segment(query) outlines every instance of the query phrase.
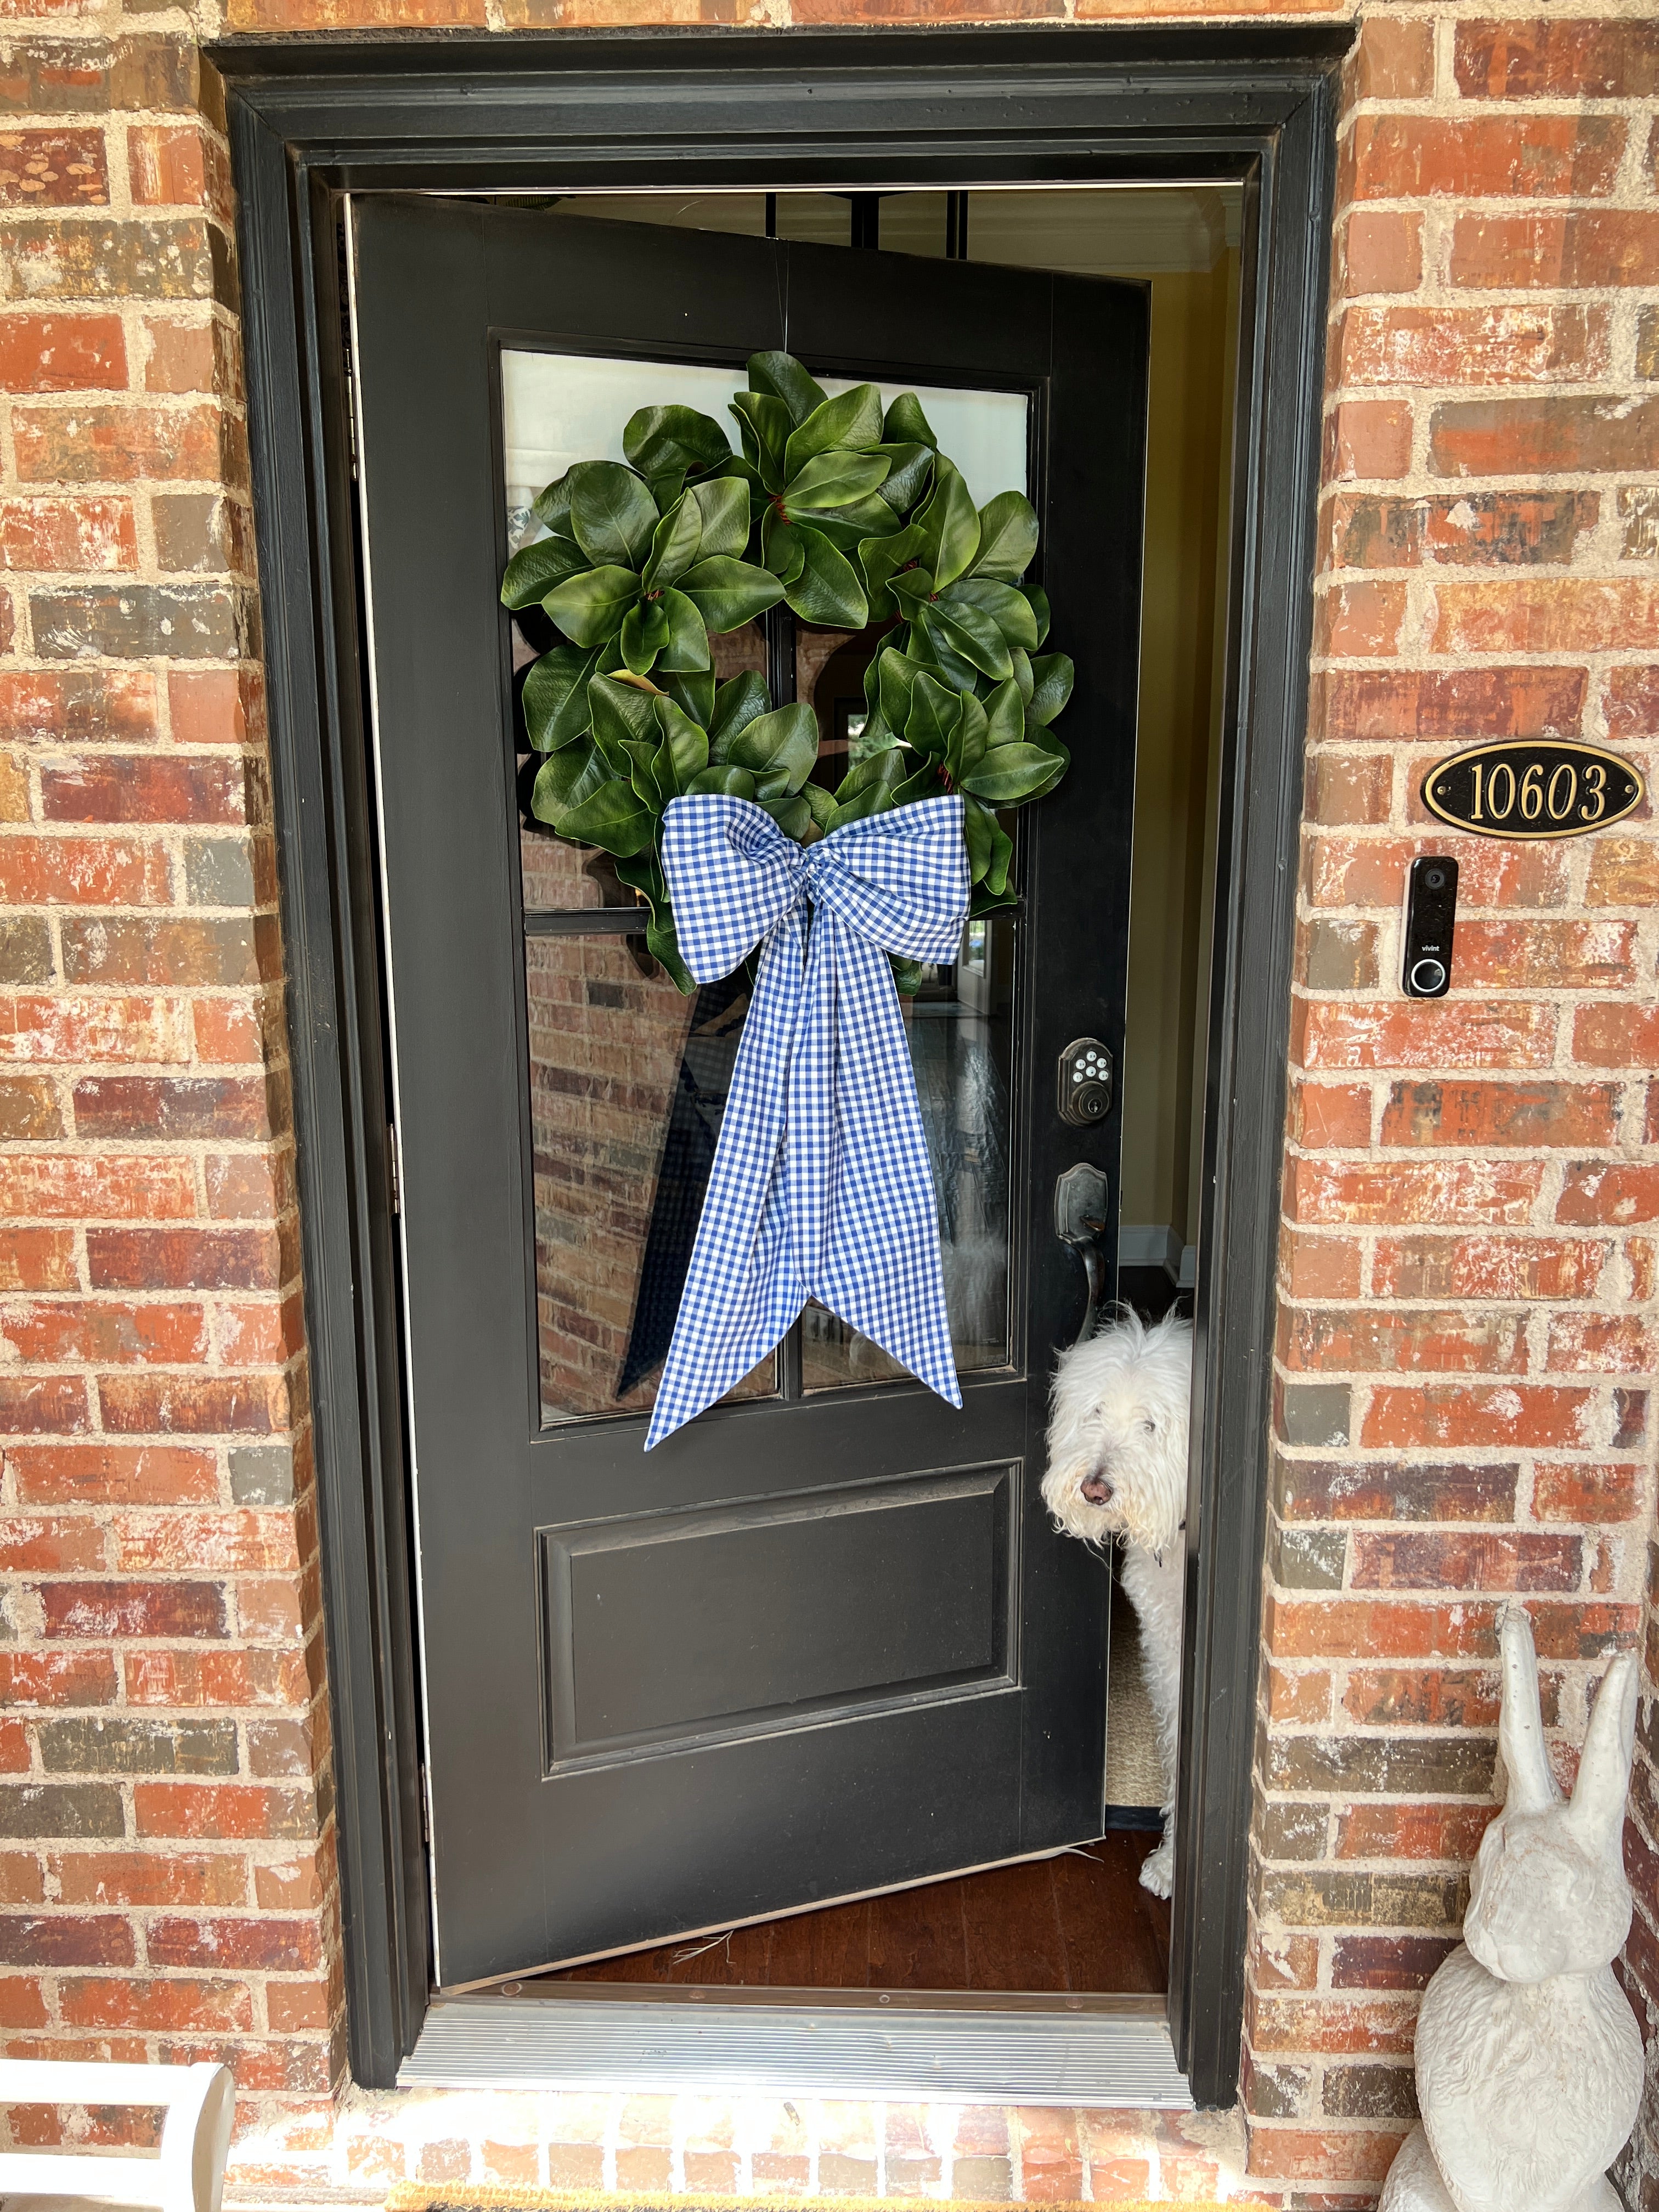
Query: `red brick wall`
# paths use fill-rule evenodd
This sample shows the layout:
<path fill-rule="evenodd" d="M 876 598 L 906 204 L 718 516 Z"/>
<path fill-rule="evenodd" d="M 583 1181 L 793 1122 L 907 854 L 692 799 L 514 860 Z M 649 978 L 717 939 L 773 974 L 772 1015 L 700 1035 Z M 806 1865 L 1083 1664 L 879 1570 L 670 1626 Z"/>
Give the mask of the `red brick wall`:
<path fill-rule="evenodd" d="M 1659 724 L 1659 587 L 1651 512 L 1659 455 L 1659 215 L 1651 128 L 1659 27 L 1637 12 L 1540 9 L 1504 21 L 1460 7 L 1369 9 L 1347 78 L 1328 355 L 1328 435 L 1285 1188 L 1248 2033 L 1253 2168 L 1262 2175 L 1365 2189 L 1379 2182 L 1411 2113 L 1410 2048 L 1418 1990 L 1456 1937 L 1466 1865 L 1490 1811 L 1497 1614 L 1518 1593 L 1534 1616 L 1552 1726 L 1576 1741 L 1601 1653 L 1639 1628 L 1652 1505 L 1655 1220 L 1655 852 L 1648 816 L 1595 839 L 1521 848 L 1435 829 L 1415 793 L 1431 761 L 1480 736 L 1561 734 L 1607 741 L 1650 771 Z M 1462 869 L 1455 990 L 1444 1002 L 1399 996 L 1401 895 L 1412 854 L 1453 850 Z M 1656 1996 L 1650 1932 L 1632 1959 Z M 1653 1905 L 1652 1845 L 1632 1850 Z"/>
<path fill-rule="evenodd" d="M 13 8 L 0 78 L 0 2026 L 14 2054 L 174 2059 L 224 2052 L 246 2092 L 325 2093 L 341 2063 L 335 1874 L 277 926 L 222 107 L 185 33 L 98 6 Z M 15 2131 L 51 2136 L 52 2124 L 25 2113 Z"/>
<path fill-rule="evenodd" d="M 1455 1936 L 1462 1874 L 1490 1803 L 1494 1619 L 1508 1594 L 1528 1595 L 1539 1628 L 1553 1725 L 1571 1740 L 1607 1639 L 1641 1626 L 1653 1473 L 1649 1396 L 1659 1163 L 1651 1149 L 1656 864 L 1647 815 L 1596 839 L 1528 849 L 1454 840 L 1464 867 L 1460 969 L 1452 997 L 1407 1006 L 1398 972 L 1398 909 L 1408 857 L 1445 842 L 1414 797 L 1423 767 L 1490 732 L 1582 732 L 1645 762 L 1659 734 L 1659 203 L 1652 116 L 1659 34 L 1624 0 L 1480 15 L 1468 0 L 1363 9 L 1364 40 L 1347 72 L 1267 1587 L 1246 2100 L 1258 2173 L 1364 2194 L 1385 2167 L 1407 2112 L 1417 1989 Z M 115 0 L 14 0 L 0 93 L 0 2023 L 13 2049 L 170 2054 L 234 2049 L 249 2094 L 319 2094 L 341 2054 L 325 1713 L 224 144 L 182 13 L 122 15 Z M 1172 15 L 1180 0 L 233 0 L 228 27 Z M 1642 1873 L 1632 1984 L 1659 2002 L 1653 1769 L 1644 1762 L 1632 1863 Z M 1252 0 L 1213 15 L 1322 11 Z"/>

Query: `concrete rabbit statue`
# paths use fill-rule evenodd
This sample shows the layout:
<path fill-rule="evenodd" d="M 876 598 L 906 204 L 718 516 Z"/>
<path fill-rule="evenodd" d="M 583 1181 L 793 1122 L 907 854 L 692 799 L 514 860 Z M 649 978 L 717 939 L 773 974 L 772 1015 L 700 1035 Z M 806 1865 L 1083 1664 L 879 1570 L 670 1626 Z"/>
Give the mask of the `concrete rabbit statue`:
<path fill-rule="evenodd" d="M 1531 1624 L 1523 1610 L 1510 1607 L 1500 1628 L 1503 1678 L 1499 1744 L 1509 1784 L 1503 1813 L 1486 1831 L 1474 1869 L 1462 1945 L 1438 1968 L 1425 1995 L 1415 2039 L 1420 2124 L 1402 2146 L 1388 2177 L 1378 2212 L 1620 2212 L 1606 2170 L 1634 2126 L 1643 2081 L 1643 2051 L 1635 2017 L 1610 1968 L 1630 1927 L 1632 1904 L 1621 1856 L 1624 1808 L 1633 1752 L 1638 1655 L 1625 1650 L 1612 1659 L 1595 1703 L 1571 1802 L 1563 1802 L 1547 1760 Z"/>

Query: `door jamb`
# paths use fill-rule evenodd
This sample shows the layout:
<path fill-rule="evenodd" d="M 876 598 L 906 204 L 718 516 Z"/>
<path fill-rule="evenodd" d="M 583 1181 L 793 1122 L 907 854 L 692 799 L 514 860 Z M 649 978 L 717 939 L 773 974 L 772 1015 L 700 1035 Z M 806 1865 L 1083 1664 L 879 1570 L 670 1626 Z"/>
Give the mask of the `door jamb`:
<path fill-rule="evenodd" d="M 1245 188 L 1225 731 L 1197 1294 L 1182 1763 L 1169 2017 L 1179 2061 L 1201 2106 L 1236 2100 L 1243 1997 L 1278 1223 L 1334 161 L 1335 74 L 1353 27 L 392 37 L 328 43 L 229 38 L 206 51 L 228 83 L 281 884 L 329 1672 L 335 1733 L 349 2039 L 354 2077 L 388 2087 L 413 2045 L 428 1998 L 425 1867 L 375 837 L 365 757 L 353 441 L 337 266 L 337 198 L 343 191 L 1241 179 Z"/>

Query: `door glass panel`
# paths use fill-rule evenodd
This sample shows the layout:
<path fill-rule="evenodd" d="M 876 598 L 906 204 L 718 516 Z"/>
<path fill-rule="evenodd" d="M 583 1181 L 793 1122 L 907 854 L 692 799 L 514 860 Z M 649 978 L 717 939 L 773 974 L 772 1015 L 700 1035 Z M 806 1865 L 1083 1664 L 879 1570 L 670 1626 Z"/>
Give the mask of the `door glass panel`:
<path fill-rule="evenodd" d="M 540 1395 L 544 1424 L 649 1408 L 672 1331 L 749 997 L 743 971 L 685 1000 L 645 953 L 642 941 L 615 936 L 528 934 L 526 942 Z M 775 1387 L 770 1358 L 729 1394 L 734 1398 L 767 1395 Z"/>
<path fill-rule="evenodd" d="M 504 348 L 501 356 L 504 468 L 510 550 L 544 533 L 529 510 L 536 495 L 577 459 L 624 459 L 622 433 L 631 415 L 640 407 L 672 403 L 692 406 L 719 422 L 738 447 L 737 432 L 727 403 L 747 385 L 744 370 Z M 978 505 L 1005 488 L 1027 489 L 1027 398 L 1024 393 L 921 386 L 915 387 L 942 448 L 957 464 Z M 849 389 L 856 380 L 823 375 L 818 381 L 830 395 Z M 890 398 L 900 387 L 889 378 L 882 387 Z"/>
<path fill-rule="evenodd" d="M 530 1066 L 540 1401 L 546 1424 L 649 1408 L 678 1310 L 748 998 L 742 973 L 686 1000 L 647 957 L 641 938 L 548 931 L 544 917 L 635 904 L 608 855 L 559 841 L 523 813 L 520 833 Z M 1006 1366 L 1012 1358 L 1008 1305 L 1014 931 L 1007 915 L 969 925 L 960 960 L 927 974 L 921 994 L 902 1003 L 935 1182 L 953 1346 L 963 1372 Z M 510 349 L 502 350 L 503 472 L 509 550 L 544 534 L 531 507 L 539 491 L 578 459 L 623 458 L 622 429 L 636 407 L 678 401 L 728 422 L 727 401 L 745 382 L 741 370 Z M 976 503 L 1028 482 L 1028 400 L 1024 393 L 927 386 L 918 392 L 941 445 L 960 465 Z M 849 635 L 794 624 L 794 693 L 817 709 L 821 750 L 814 780 L 836 787 L 862 728 L 864 670 L 882 643 L 879 629 Z M 810 1392 L 902 1377 L 906 1371 L 837 1318 L 814 1306 L 801 1323 L 798 1387 Z M 769 668 L 768 635 L 757 623 L 711 641 L 717 678 Z M 535 608 L 514 617 L 514 664 L 521 670 L 556 641 L 547 618 Z M 770 1358 L 730 1395 L 767 1396 L 780 1385 Z M 522 800 L 538 763 L 523 762 Z M 832 393 L 854 380 L 823 378 Z"/>
<path fill-rule="evenodd" d="M 946 1297 L 956 1364 L 963 1374 L 1005 1366 L 1012 1360 L 1009 1324 L 1010 1195 L 1015 933 L 1009 915 L 1000 914 L 967 925 L 962 955 L 952 966 L 924 970 L 923 988 L 905 1002 L 907 1033 L 936 1192 Z M 804 1316 L 802 1381 L 809 1392 L 893 1378 L 906 1372 L 875 1345 L 816 1305 Z"/>

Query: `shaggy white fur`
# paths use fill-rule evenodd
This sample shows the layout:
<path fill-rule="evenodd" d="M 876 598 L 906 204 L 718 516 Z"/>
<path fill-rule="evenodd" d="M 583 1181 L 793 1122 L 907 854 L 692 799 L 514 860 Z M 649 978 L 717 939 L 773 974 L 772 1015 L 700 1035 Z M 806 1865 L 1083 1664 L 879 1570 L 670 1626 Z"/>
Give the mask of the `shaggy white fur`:
<path fill-rule="evenodd" d="M 1141 1869 L 1140 1881 L 1152 1893 L 1167 1898 L 1172 1886 L 1179 1728 L 1192 1324 L 1172 1315 L 1149 1327 L 1127 1310 L 1093 1337 L 1062 1355 L 1054 1378 L 1042 1496 L 1059 1528 L 1091 1544 L 1123 1543 L 1122 1585 L 1139 1619 L 1143 1669 L 1153 1711 L 1164 1787 L 1163 1840 Z"/>

